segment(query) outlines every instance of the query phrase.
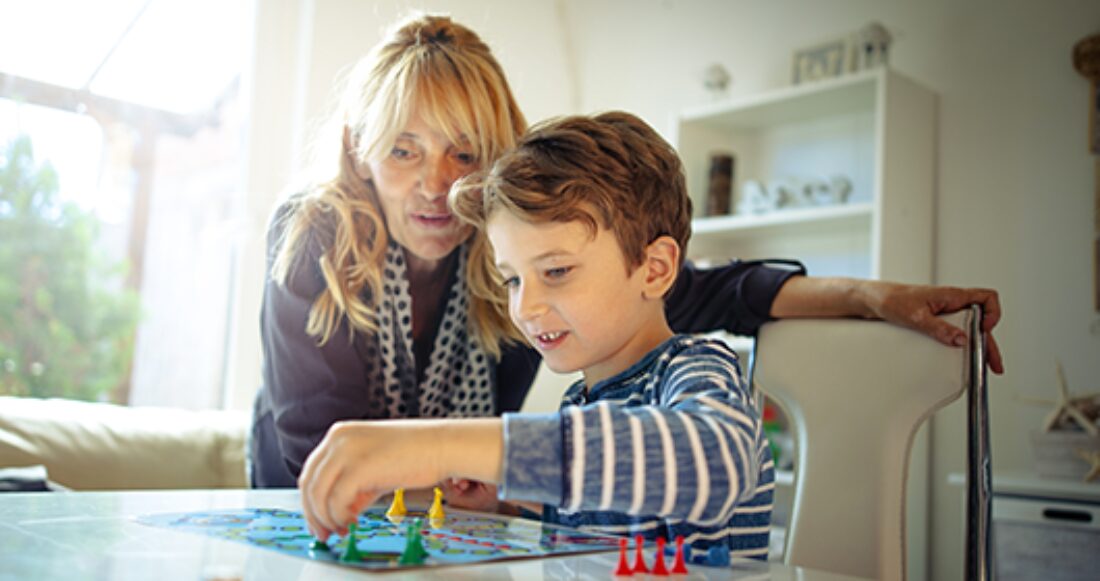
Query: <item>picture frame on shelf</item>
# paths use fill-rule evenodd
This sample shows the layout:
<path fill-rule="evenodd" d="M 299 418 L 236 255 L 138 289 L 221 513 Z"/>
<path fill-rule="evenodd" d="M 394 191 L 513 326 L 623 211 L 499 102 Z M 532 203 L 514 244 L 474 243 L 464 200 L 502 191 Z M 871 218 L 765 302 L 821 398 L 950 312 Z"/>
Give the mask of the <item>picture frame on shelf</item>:
<path fill-rule="evenodd" d="M 838 77 L 851 70 L 851 57 L 850 42 L 846 36 L 796 50 L 793 54 L 792 61 L 792 83 L 796 85 L 801 83 L 830 78 Z"/>

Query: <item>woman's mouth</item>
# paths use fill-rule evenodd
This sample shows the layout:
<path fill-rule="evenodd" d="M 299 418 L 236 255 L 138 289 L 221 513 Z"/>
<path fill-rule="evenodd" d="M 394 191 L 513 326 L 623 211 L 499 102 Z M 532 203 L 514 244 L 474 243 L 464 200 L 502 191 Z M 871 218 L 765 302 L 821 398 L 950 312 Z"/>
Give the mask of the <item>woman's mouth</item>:
<path fill-rule="evenodd" d="M 449 227 L 455 222 L 454 215 L 449 212 L 414 212 L 412 216 L 413 221 L 420 226 L 431 229 L 441 229 Z"/>

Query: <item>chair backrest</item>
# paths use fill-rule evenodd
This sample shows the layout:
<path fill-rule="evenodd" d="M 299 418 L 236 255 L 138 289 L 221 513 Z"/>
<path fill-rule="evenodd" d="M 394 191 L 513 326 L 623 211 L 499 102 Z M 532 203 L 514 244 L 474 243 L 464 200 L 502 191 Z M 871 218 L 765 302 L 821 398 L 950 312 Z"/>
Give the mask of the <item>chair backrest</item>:
<path fill-rule="evenodd" d="M 909 452 L 919 425 L 934 412 L 961 396 L 979 376 L 984 390 L 984 363 L 981 359 L 980 310 L 975 308 L 944 317 L 972 334 L 971 349 L 949 348 L 919 333 L 882 322 L 851 319 L 789 319 L 766 324 L 758 335 L 753 360 L 753 381 L 790 414 L 795 434 L 795 493 L 786 540 L 785 563 L 875 579 L 905 579 L 905 502 Z M 983 469 L 988 493 L 988 440 L 979 452 L 987 456 L 971 469 Z M 988 526 L 977 532 L 985 536 L 972 545 L 988 557 Z M 984 508 L 988 517 L 989 497 L 970 503 L 972 512 Z M 983 425 L 985 404 L 984 391 L 980 400 Z M 974 364 L 983 366 L 978 375 L 972 374 Z M 971 569 L 973 556 L 968 555 L 967 567 Z"/>

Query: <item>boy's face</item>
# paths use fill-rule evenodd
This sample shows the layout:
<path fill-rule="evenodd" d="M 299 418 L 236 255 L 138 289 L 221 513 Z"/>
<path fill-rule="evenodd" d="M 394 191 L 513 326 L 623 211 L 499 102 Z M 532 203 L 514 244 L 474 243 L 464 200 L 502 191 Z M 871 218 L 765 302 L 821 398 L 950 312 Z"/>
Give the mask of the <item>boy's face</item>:
<path fill-rule="evenodd" d="M 655 299 L 646 297 L 648 265 L 644 263 L 628 275 L 625 259 L 614 234 L 601 228 L 593 239 L 588 228 L 580 222 L 555 222 L 532 224 L 521 220 L 505 210 L 496 210 L 488 220 L 486 230 L 494 249 L 497 267 L 506 281 L 511 319 L 535 348 L 541 353 L 549 367 L 556 372 L 583 371 L 589 386 L 623 371 L 670 336 L 665 318 L 660 293 Z"/>

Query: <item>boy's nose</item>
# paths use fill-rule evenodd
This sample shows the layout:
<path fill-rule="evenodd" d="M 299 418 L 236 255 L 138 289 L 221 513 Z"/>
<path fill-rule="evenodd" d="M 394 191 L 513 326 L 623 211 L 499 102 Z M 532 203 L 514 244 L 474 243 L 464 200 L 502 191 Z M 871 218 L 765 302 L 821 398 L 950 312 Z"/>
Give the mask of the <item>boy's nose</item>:
<path fill-rule="evenodd" d="M 547 309 L 545 302 L 542 298 L 540 292 L 531 285 L 522 284 L 513 296 L 512 307 L 512 315 L 516 322 L 526 322 L 534 320 L 545 313 Z"/>

